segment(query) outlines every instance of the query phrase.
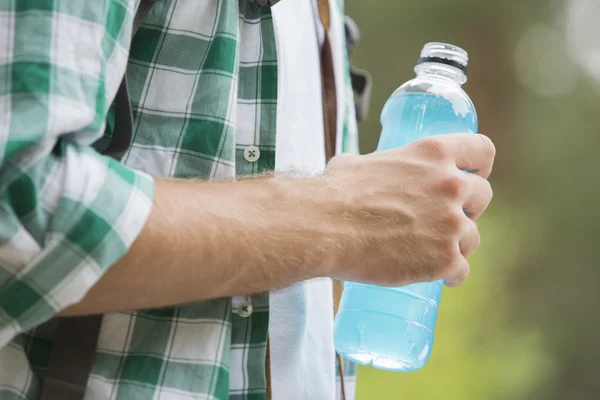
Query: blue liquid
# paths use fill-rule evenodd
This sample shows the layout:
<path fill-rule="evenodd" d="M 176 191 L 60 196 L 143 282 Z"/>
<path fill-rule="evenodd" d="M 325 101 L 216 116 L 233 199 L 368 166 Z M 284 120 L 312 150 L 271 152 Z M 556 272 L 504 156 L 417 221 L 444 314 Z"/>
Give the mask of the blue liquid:
<path fill-rule="evenodd" d="M 442 93 L 441 95 L 402 93 L 395 94 L 386 102 L 381 115 L 381 123 L 383 127 L 377 151 L 385 150 L 400 147 L 422 138 L 435 135 L 455 133 L 477 133 L 478 125 L 476 113 L 473 105 L 466 93 L 457 87 L 460 92 L 452 93 Z"/>
<path fill-rule="evenodd" d="M 431 353 L 434 336 L 434 330 L 443 285 L 442 281 L 428 283 L 419 283 L 397 288 L 388 288 L 350 282 L 346 282 L 335 323 L 334 336 L 336 351 L 346 358 L 357 363 L 387 370 L 408 372 L 423 368 Z M 381 121 L 383 128 L 377 151 L 400 147 L 423 137 L 443 134 L 477 132 L 477 116 L 472 103 L 464 91 L 456 85 L 443 85 L 437 94 L 407 93 L 401 88 L 388 100 L 382 112 Z"/>

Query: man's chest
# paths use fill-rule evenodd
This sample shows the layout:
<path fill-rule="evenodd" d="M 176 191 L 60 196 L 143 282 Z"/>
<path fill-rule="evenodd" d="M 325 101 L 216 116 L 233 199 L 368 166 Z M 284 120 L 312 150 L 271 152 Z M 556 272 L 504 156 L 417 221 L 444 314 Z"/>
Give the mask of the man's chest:
<path fill-rule="evenodd" d="M 323 121 L 319 44 L 323 39 L 323 31 L 311 1 L 280 3 L 272 9 L 252 6 L 248 0 L 233 2 L 221 0 L 213 1 L 172 0 L 158 2 L 136 36 L 132 46 L 127 73 L 134 117 L 134 137 L 131 150 L 124 160 L 126 164 L 155 176 L 204 177 L 229 177 L 275 169 L 298 169 L 318 171 L 324 167 Z M 342 46 L 340 35 L 331 35 Z"/>
<path fill-rule="evenodd" d="M 156 176 L 199 177 L 208 178 L 248 174 L 275 169 L 278 79 L 277 48 L 270 9 L 252 6 L 249 1 L 199 1 L 179 0 L 158 2 L 137 34 L 132 45 L 127 74 L 134 119 L 134 137 L 130 151 L 123 160 L 128 165 Z"/>

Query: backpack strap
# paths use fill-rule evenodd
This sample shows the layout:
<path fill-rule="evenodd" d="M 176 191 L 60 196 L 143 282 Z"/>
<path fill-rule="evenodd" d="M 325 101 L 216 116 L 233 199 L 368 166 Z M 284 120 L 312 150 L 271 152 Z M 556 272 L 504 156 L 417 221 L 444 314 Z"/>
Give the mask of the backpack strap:
<path fill-rule="evenodd" d="M 115 99 L 115 113 L 114 128 L 108 146 L 101 153 L 117 160 L 121 160 L 128 150 L 131 144 L 133 135 L 133 119 L 126 78 L 124 77 L 118 90 Z"/>
<path fill-rule="evenodd" d="M 356 118 L 359 123 L 367 119 L 369 109 L 372 86 L 372 78 L 368 71 L 357 68 L 350 62 L 351 58 L 360 38 L 360 31 L 357 25 L 351 17 L 345 15 L 345 26 L 346 48 L 350 67 L 351 85 L 356 97 L 355 104 Z"/>
<path fill-rule="evenodd" d="M 84 398 L 88 379 L 92 366 L 102 319 L 101 315 L 66 318 L 59 318 L 59 324 L 57 334 L 55 338 L 50 360 L 40 399 L 45 400 L 79 400 Z"/>
<path fill-rule="evenodd" d="M 95 352 L 102 322 L 102 315 L 93 315 L 80 317 L 64 317 L 58 318 L 58 329 L 54 341 L 47 372 L 40 395 L 40 400 L 83 400 L 85 393 L 86 387 L 93 364 Z M 115 97 L 115 125 L 109 145 L 102 153 L 120 161 L 131 145 L 133 134 L 133 120 L 125 75 Z M 136 34 L 156 0 L 141 0 L 134 19 L 132 37 Z"/>

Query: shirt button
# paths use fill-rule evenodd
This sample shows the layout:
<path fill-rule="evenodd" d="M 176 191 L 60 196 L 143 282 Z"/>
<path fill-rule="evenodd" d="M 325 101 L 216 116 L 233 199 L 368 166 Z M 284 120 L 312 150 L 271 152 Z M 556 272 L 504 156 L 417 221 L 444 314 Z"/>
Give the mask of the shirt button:
<path fill-rule="evenodd" d="M 249 146 L 244 149 L 244 157 L 246 161 L 253 163 L 257 161 L 260 157 L 260 151 L 258 147 L 256 146 Z"/>
<path fill-rule="evenodd" d="M 239 316 L 245 318 L 249 317 L 252 313 L 253 311 L 253 307 L 251 303 L 247 301 L 243 301 L 245 302 L 240 303 L 237 308 L 237 312 Z"/>

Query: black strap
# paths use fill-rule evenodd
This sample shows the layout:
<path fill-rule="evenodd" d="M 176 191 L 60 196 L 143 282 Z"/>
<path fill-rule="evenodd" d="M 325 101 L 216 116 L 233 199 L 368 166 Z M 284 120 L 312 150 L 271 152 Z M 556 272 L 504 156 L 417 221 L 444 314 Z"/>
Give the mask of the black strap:
<path fill-rule="evenodd" d="M 140 0 L 140 3 L 136 12 L 133 23 L 132 32 L 132 38 L 134 37 L 141 26 L 146 19 L 150 11 L 156 2 L 156 0 Z"/>
<path fill-rule="evenodd" d="M 356 118 L 359 123 L 367 119 L 370 106 L 370 101 L 372 86 L 372 79 L 370 74 L 365 70 L 359 69 L 350 63 L 351 84 L 356 97 L 355 104 Z M 345 29 L 347 50 L 348 60 L 350 61 L 353 52 L 360 38 L 360 31 L 357 25 L 349 16 L 345 16 Z"/>
<path fill-rule="evenodd" d="M 47 372 L 41 392 L 40 400 L 83 400 L 88 380 L 93 365 L 94 357 L 102 321 L 102 315 L 92 315 L 94 316 L 58 318 L 58 329 L 55 337 Z M 115 124 L 111 140 L 103 153 L 120 161 L 130 146 L 133 133 L 133 121 L 130 102 L 127 87 L 126 77 L 124 77 L 115 98 Z M 156 0 L 141 0 L 133 23 L 132 38 L 136 34 Z"/>
<path fill-rule="evenodd" d="M 90 371 L 92 367 L 97 340 L 101 325 L 102 319 L 101 315 L 80 317 L 60 318 L 58 330 L 54 342 L 53 349 L 40 400 L 68 400 L 83 399 Z"/>
<path fill-rule="evenodd" d="M 102 153 L 117 160 L 121 160 L 124 156 L 130 147 L 133 135 L 133 119 L 128 91 L 126 78 L 124 77 L 115 97 L 115 120 L 114 127 L 110 141 L 107 147 Z"/>

